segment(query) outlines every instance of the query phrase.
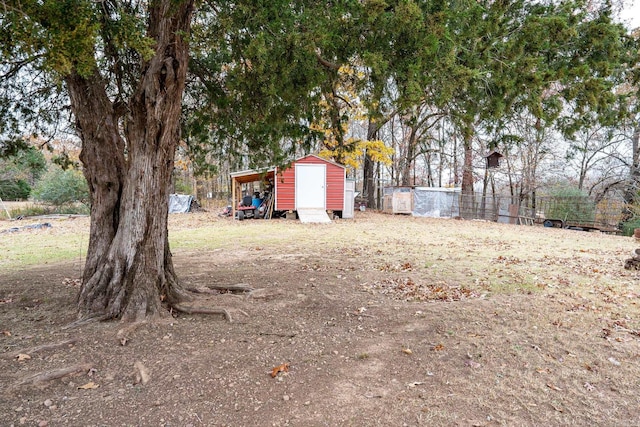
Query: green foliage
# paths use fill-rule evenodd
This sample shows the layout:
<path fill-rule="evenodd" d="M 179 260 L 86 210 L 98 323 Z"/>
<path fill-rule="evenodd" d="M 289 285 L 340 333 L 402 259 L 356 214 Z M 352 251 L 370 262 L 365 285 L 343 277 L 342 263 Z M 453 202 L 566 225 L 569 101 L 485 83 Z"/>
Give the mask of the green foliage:
<path fill-rule="evenodd" d="M 0 159 L 1 159 L 18 155 L 21 151 L 27 149 L 29 146 L 23 138 L 17 138 L 14 137 L 6 139 L 0 139 Z M 8 132 L 10 123 L 6 123 L 7 117 L 4 122 L 0 121 L 0 135 L 7 134 L 11 132 Z M 6 110 L 7 105 L 0 105 L 0 118 L 6 116 L 6 112 L 2 111 L 1 110 Z M 0 98 L 0 104 L 7 101 Z"/>
<path fill-rule="evenodd" d="M 87 205 L 89 201 L 89 196 L 88 187 L 85 179 L 81 172 L 71 169 L 63 170 L 53 165 L 37 184 L 33 191 L 33 197 L 37 200 L 59 207 L 73 204 L 78 202 Z"/>
<path fill-rule="evenodd" d="M 139 73 L 141 62 L 150 58 L 154 51 L 154 42 L 147 34 L 148 7 L 150 2 L 124 2 L 117 0 L 94 1 L 90 0 L 24 0 L 3 2 L 0 17 L 0 157 L 16 153 L 19 149 L 24 148 L 24 136 L 51 136 L 69 124 L 69 101 L 64 80 L 71 74 L 86 77 L 99 72 L 115 101 L 123 102 L 136 86 L 136 77 Z"/>
<path fill-rule="evenodd" d="M 13 200 L 23 200 L 28 198 L 31 191 L 31 188 L 27 182 L 23 180 L 19 179 L 17 180 L 0 180 L 0 199 L 12 201 Z"/>
<path fill-rule="evenodd" d="M 0 179 L 17 180 L 24 180 L 31 184 L 35 183 L 46 169 L 46 160 L 43 154 L 35 148 L 30 146 L 26 146 L 15 153 L 4 158 L 0 157 Z"/>
<path fill-rule="evenodd" d="M 323 94 L 331 90 L 331 83 L 341 65 L 348 63 L 361 36 L 355 18 L 361 5 L 356 1 L 343 1 L 334 3 L 329 7 L 326 3 L 318 2 L 276 0 L 268 2 L 246 0 L 232 3 L 223 8 L 209 9 L 210 4 L 203 4 L 192 29 L 192 57 L 190 71 L 194 77 L 187 89 L 184 113 L 184 132 L 195 163 L 206 161 L 208 154 L 227 159 L 234 168 L 244 159 L 249 159 L 251 167 L 287 163 L 293 154 L 311 150 L 322 135 L 308 126 L 321 114 L 319 102 Z M 195 169 L 203 169 L 199 163 Z"/>
<path fill-rule="evenodd" d="M 28 149 L 22 151 L 17 157 L 17 163 L 27 175 L 29 175 L 31 182 L 36 182 L 45 171 L 46 171 L 47 165 L 45 157 L 41 151 L 33 147 L 29 147 Z"/>
<path fill-rule="evenodd" d="M 49 214 L 54 213 L 53 207 L 49 206 L 40 205 L 31 204 L 24 206 L 10 210 L 10 214 L 13 219 L 20 216 L 25 217 L 32 216 L 45 215 Z"/>
<path fill-rule="evenodd" d="M 46 161 L 43 154 L 38 150 L 33 147 L 26 145 L 19 150 L 11 155 L 0 159 L 0 197 L 4 200 L 23 200 L 29 197 L 31 190 L 31 185 L 35 183 L 42 174 L 46 168 Z"/>
<path fill-rule="evenodd" d="M 587 222 L 595 221 L 596 206 L 586 193 L 574 187 L 562 186 L 553 190 L 550 195 L 545 213 L 546 217 L 552 219 L 559 219 L 568 221 Z"/>
<path fill-rule="evenodd" d="M 212 157 L 237 165 L 249 158 L 252 167 L 286 163 L 292 155 L 315 149 L 323 135 L 310 127 L 323 113 L 319 100 L 334 90 L 339 68 L 348 64 L 367 77 L 358 82 L 358 96 L 369 109 L 368 117 L 375 119 L 395 111 L 409 117 L 423 105 L 455 123 L 467 146 L 481 126 L 493 142 L 501 139 L 501 123 L 525 110 L 541 120 L 541 126 L 560 125 L 568 134 L 592 121 L 614 122 L 624 115 L 623 92 L 613 90 L 632 69 L 638 79 L 638 43 L 612 20 L 608 1 L 594 4 L 579 0 L 556 2 L 461 0 L 453 2 L 405 0 L 342 0 L 329 3 L 300 0 L 240 1 L 228 2 L 198 2 L 190 40 L 190 72 L 183 110 L 183 130 L 197 174 L 211 171 Z M 29 124 L 33 133 L 48 132 L 68 117 L 64 78 L 72 72 L 84 77 L 99 72 L 117 111 L 126 104 L 137 83 L 141 64 L 153 54 L 153 44 L 146 27 L 150 2 L 71 0 L 28 0 L 5 3 L 0 20 L 0 143 L 0 155 L 14 152 L 21 139 L 12 138 Z M 329 125 L 340 133 L 345 121 L 352 119 L 334 104 Z"/>
<path fill-rule="evenodd" d="M 176 194 L 193 194 L 194 189 L 190 181 L 178 175 L 175 179 L 174 189 Z"/>
<path fill-rule="evenodd" d="M 625 236 L 633 236 L 634 232 L 635 229 L 640 228 L 640 217 L 635 217 L 629 221 L 622 223 L 621 226 L 622 234 Z"/>

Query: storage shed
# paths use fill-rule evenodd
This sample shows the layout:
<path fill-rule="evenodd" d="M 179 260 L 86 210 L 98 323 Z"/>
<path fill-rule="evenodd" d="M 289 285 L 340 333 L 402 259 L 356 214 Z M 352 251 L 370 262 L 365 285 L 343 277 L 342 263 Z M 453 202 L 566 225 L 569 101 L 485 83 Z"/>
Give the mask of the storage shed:
<path fill-rule="evenodd" d="M 460 188 L 421 187 L 420 187 L 414 188 L 413 197 L 414 205 L 412 215 L 418 217 L 447 218 L 457 217 L 460 215 L 459 208 L 459 200 L 461 192 Z"/>
<path fill-rule="evenodd" d="M 278 212 L 295 211 L 302 222 L 331 222 L 326 211 L 332 211 L 340 215 L 345 213 L 353 212 L 352 206 L 345 207 L 345 199 L 350 197 L 353 204 L 353 192 L 346 192 L 346 171 L 345 167 L 336 163 L 319 157 L 315 155 L 307 155 L 292 162 L 290 166 L 284 169 L 274 168 L 263 171 L 246 171 L 231 173 L 233 207 L 242 195 L 238 192 L 239 184 L 264 180 L 269 181 L 273 186 L 274 204 L 273 211 Z"/>
<path fill-rule="evenodd" d="M 391 214 L 411 214 L 413 209 L 413 194 L 412 187 L 385 187 L 383 190 L 383 212 Z"/>

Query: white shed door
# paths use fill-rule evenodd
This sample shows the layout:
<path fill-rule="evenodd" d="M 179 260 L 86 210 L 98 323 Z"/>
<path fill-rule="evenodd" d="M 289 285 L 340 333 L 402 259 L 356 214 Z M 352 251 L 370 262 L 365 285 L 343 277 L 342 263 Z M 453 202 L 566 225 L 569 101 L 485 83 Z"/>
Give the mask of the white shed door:
<path fill-rule="evenodd" d="M 318 208 L 325 209 L 326 203 L 326 165 L 322 164 L 295 164 L 295 201 L 296 209 L 305 208 Z"/>
<path fill-rule="evenodd" d="M 345 186 L 344 207 L 342 213 L 342 218 L 354 218 L 355 188 L 355 181 L 351 180 L 345 180 Z"/>

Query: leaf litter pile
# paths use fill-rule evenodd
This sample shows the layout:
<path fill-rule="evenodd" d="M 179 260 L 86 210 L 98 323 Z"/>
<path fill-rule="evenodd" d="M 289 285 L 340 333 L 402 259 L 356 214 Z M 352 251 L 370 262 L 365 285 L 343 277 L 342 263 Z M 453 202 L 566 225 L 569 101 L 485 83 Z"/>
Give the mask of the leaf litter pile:
<path fill-rule="evenodd" d="M 566 230 L 466 221 L 426 219 L 358 212 L 356 218 L 322 226 L 285 220 L 239 222 L 206 213 L 170 216 L 170 235 L 176 270 L 185 287 L 195 292 L 198 307 L 224 308 L 226 316 L 170 313 L 164 318 L 139 324 L 91 323 L 70 328 L 75 319 L 74 303 L 81 273 L 77 257 L 67 262 L 0 269 L 0 418 L 2 425 L 73 426 L 135 425 L 176 426 L 327 426 L 331 425 L 564 426 L 630 426 L 639 424 L 640 332 L 640 272 L 623 269 L 626 259 L 640 244 L 631 238 Z M 47 249 L 78 254 L 78 247 L 68 248 L 69 242 L 87 241 L 88 221 L 55 219 L 49 229 L 3 234 L 4 262 Z"/>
<path fill-rule="evenodd" d="M 459 286 L 454 286 L 443 283 L 416 283 L 410 278 L 397 278 L 393 279 L 385 279 L 370 283 L 365 283 L 360 285 L 362 289 L 375 293 L 379 293 L 397 299 L 408 301 L 442 301 L 447 302 L 458 301 L 469 298 L 479 297 L 481 295 L 468 288 Z"/>

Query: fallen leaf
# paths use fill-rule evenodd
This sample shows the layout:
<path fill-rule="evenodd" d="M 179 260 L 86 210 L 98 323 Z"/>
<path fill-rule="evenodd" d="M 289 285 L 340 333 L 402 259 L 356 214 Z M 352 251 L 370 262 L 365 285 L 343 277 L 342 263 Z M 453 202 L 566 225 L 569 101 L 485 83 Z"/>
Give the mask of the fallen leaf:
<path fill-rule="evenodd" d="M 416 386 L 424 384 L 423 382 L 419 382 L 415 381 L 417 382 L 412 382 L 407 384 L 407 387 L 412 388 L 416 387 Z"/>
<path fill-rule="evenodd" d="M 472 368 L 476 368 L 476 369 L 481 367 L 481 364 L 472 360 L 467 360 L 466 362 L 465 360 L 465 365 Z"/>
<path fill-rule="evenodd" d="M 16 356 L 16 357 L 18 361 L 28 360 L 31 359 L 31 355 L 21 353 Z"/>
<path fill-rule="evenodd" d="M 411 355 L 413 353 L 411 349 L 407 348 L 403 348 L 402 351 L 404 353 L 408 355 Z"/>
<path fill-rule="evenodd" d="M 271 374 L 272 378 L 274 378 L 281 372 L 288 372 L 289 364 L 287 363 L 283 363 L 285 364 L 282 364 L 273 368 Z"/>
<path fill-rule="evenodd" d="M 436 345 L 431 349 L 434 351 L 440 351 L 444 350 L 444 345 L 442 344 L 438 344 Z"/>
<path fill-rule="evenodd" d="M 562 389 L 553 385 L 554 384 L 548 383 L 547 382 L 547 387 L 548 387 L 553 390 L 558 391 L 562 391 Z"/>
<path fill-rule="evenodd" d="M 91 381 L 83 385 L 78 387 L 78 389 L 88 390 L 91 389 L 96 389 L 100 386 Z"/>
<path fill-rule="evenodd" d="M 147 384 L 150 379 L 150 376 L 148 370 L 141 362 L 137 361 L 134 363 L 134 367 L 136 370 L 136 384 L 141 383 L 144 385 Z"/>
<path fill-rule="evenodd" d="M 11 332 L 7 330 L 3 330 L 5 331 L 2 331 L 2 334 L 6 336 L 12 336 Z"/>
<path fill-rule="evenodd" d="M 619 361 L 612 357 L 611 357 L 607 359 L 609 362 L 616 366 L 620 366 L 622 364 Z"/>

